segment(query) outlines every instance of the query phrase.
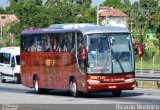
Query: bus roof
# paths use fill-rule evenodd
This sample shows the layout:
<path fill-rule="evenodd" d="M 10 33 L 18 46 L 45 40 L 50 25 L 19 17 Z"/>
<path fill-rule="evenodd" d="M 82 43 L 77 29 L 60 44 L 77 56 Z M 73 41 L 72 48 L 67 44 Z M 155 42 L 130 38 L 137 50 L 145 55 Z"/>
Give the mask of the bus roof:
<path fill-rule="evenodd" d="M 127 33 L 125 32 L 129 33 L 129 30 L 126 28 L 122 27 L 108 26 L 100 26 L 94 25 L 96 26 L 92 26 L 88 28 L 87 27 L 81 28 L 80 29 L 82 32 L 86 34 L 91 33 Z"/>
<path fill-rule="evenodd" d="M 68 32 L 82 32 L 84 34 L 99 33 L 113 33 L 118 32 L 116 33 L 120 32 L 129 33 L 129 30 L 128 29 L 124 27 L 108 26 L 101 26 L 88 23 L 79 23 L 75 24 L 55 24 L 51 25 L 47 28 L 43 29 L 35 29 L 23 30 L 21 34 L 33 34 L 42 33 L 40 34 L 47 33 L 53 33 Z"/>
<path fill-rule="evenodd" d="M 86 27 L 95 26 L 95 24 L 87 23 L 68 23 L 66 24 L 53 24 L 48 27 L 50 29 L 76 29 Z"/>

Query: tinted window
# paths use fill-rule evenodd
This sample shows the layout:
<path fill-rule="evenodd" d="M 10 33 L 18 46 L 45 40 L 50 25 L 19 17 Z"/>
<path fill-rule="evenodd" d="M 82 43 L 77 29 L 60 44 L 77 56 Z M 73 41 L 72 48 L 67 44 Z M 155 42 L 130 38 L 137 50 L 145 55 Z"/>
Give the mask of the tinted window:
<path fill-rule="evenodd" d="M 17 65 L 20 65 L 20 55 L 17 55 L 16 58 Z"/>
<path fill-rule="evenodd" d="M 11 66 L 14 67 L 15 67 L 15 59 L 16 58 L 12 57 L 11 62 Z"/>
<path fill-rule="evenodd" d="M 3 53 L 3 63 L 9 64 L 10 62 L 10 56 L 12 56 L 8 53 Z"/>
<path fill-rule="evenodd" d="M 3 53 L 0 53 L 0 63 L 3 63 Z"/>
<path fill-rule="evenodd" d="M 30 41 L 29 40 L 29 36 L 31 35 L 25 35 L 21 36 L 21 51 L 26 51 L 27 52 L 29 48 Z"/>
<path fill-rule="evenodd" d="M 40 34 L 26 35 L 22 35 L 21 38 L 21 51 L 36 52 L 68 52 L 75 51 L 75 33 L 54 33 L 50 34 Z"/>

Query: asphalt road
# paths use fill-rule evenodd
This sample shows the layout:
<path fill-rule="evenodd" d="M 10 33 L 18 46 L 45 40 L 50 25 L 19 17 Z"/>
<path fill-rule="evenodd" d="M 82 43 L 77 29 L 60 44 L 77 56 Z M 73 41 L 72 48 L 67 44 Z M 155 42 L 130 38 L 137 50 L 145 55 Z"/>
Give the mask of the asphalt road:
<path fill-rule="evenodd" d="M 80 97 L 76 98 L 69 96 L 67 92 L 65 91 L 57 91 L 55 90 L 51 91 L 47 94 L 35 94 L 33 90 L 34 89 L 24 87 L 20 84 L 15 84 L 11 82 L 7 82 L 9 83 L 0 83 L 0 104 L 2 104 L 0 108 L 6 107 L 6 105 L 11 104 L 15 104 L 12 106 L 18 105 L 19 108 L 22 108 L 22 110 L 32 110 L 34 107 L 34 110 L 84 110 L 91 110 L 89 109 L 96 110 L 112 110 L 119 109 L 115 108 L 120 104 L 130 104 L 128 105 L 137 104 L 144 104 L 155 105 L 159 104 L 159 110 L 160 108 L 160 90 L 146 89 L 140 89 L 136 88 L 135 90 L 127 91 L 123 91 L 121 97 L 113 97 L 111 93 L 107 92 L 97 93 L 85 94 Z"/>

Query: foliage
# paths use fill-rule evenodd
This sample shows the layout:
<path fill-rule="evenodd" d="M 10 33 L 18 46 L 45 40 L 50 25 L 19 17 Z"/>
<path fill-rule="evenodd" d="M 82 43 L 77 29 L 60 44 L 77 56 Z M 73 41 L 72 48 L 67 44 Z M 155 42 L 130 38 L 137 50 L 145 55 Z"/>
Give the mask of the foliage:
<path fill-rule="evenodd" d="M 5 14 L 6 12 L 4 8 L 0 7 L 0 14 Z"/>
<path fill-rule="evenodd" d="M 19 45 L 20 38 L 20 34 L 23 29 L 26 29 L 32 27 L 43 28 L 48 26 L 52 24 L 63 23 L 85 22 L 87 22 L 94 23 L 96 20 L 96 12 L 94 8 L 90 8 L 91 2 L 91 0 L 81 0 L 84 2 L 79 2 L 79 0 L 47 0 L 47 1 L 44 5 L 42 1 L 43 0 L 9 0 L 10 2 L 10 6 L 6 8 L 6 10 L 5 11 L 10 14 L 14 14 L 18 17 L 19 21 L 15 22 L 8 27 L 7 26 L 5 27 L 9 30 L 3 32 L 5 32 L 6 39 L 8 39 L 7 37 L 9 33 L 7 32 L 13 33 L 16 40 L 15 45 Z M 8 46 L 9 45 L 8 42 L 10 41 L 6 40 Z"/>
<path fill-rule="evenodd" d="M 146 33 L 148 29 L 156 29 L 156 25 L 153 23 L 155 18 L 153 17 L 156 12 L 155 9 L 158 8 L 157 1 L 153 0 L 140 0 L 138 4 L 138 2 L 134 3 L 131 7 L 131 11 L 130 13 L 129 20 L 130 28 L 133 33 L 133 35 L 134 41 L 139 42 L 143 45 L 143 48 L 144 54 L 148 54 L 148 55 L 152 56 L 159 53 L 158 48 L 159 43 L 160 43 L 157 38 L 159 37 L 157 36 L 154 37 L 156 38 L 151 39 L 146 36 Z"/>
<path fill-rule="evenodd" d="M 152 55 L 152 57 L 149 55 L 145 55 L 142 59 L 142 63 L 140 58 L 136 56 L 136 60 L 135 64 L 136 62 L 135 66 L 136 64 L 136 69 L 141 69 L 141 62 L 142 64 L 142 69 L 153 70 L 153 69 L 156 70 L 160 70 L 160 60 L 159 56 L 155 55 L 154 58 Z"/>
<path fill-rule="evenodd" d="M 102 4 L 105 6 L 117 8 L 121 8 L 122 4 L 121 5 L 121 0 L 107 0 Z"/>
<path fill-rule="evenodd" d="M 128 24 L 129 28 L 132 33 L 134 43 L 135 42 L 139 42 L 142 44 L 143 48 L 144 55 L 145 54 L 151 56 L 156 55 L 160 55 L 160 18 L 160 8 L 158 5 L 159 0 L 139 0 L 139 2 L 135 2 L 132 6 L 129 0 L 105 0 L 105 2 L 101 5 L 105 6 L 114 7 L 120 9 L 125 13 L 128 15 Z M 146 33 L 148 29 L 156 29 L 157 31 L 156 36 L 152 39 L 147 37 L 146 34 Z"/>

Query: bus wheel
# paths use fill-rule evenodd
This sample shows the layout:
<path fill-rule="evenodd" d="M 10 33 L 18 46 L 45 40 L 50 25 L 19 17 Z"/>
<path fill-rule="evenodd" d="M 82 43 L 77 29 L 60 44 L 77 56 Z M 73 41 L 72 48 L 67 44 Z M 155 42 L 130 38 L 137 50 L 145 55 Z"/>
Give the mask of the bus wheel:
<path fill-rule="evenodd" d="M 39 94 L 41 92 L 39 87 L 38 80 L 35 76 L 34 81 L 34 90 L 36 94 Z"/>
<path fill-rule="evenodd" d="M 3 83 L 5 83 L 6 79 L 3 79 L 2 72 L 0 75 L 0 81 Z"/>
<path fill-rule="evenodd" d="M 113 91 L 112 94 L 114 97 L 120 97 L 121 95 L 121 90 L 117 91 Z"/>
<path fill-rule="evenodd" d="M 70 81 L 70 93 L 73 97 L 77 97 L 79 95 L 77 89 L 77 85 L 74 79 Z"/>

